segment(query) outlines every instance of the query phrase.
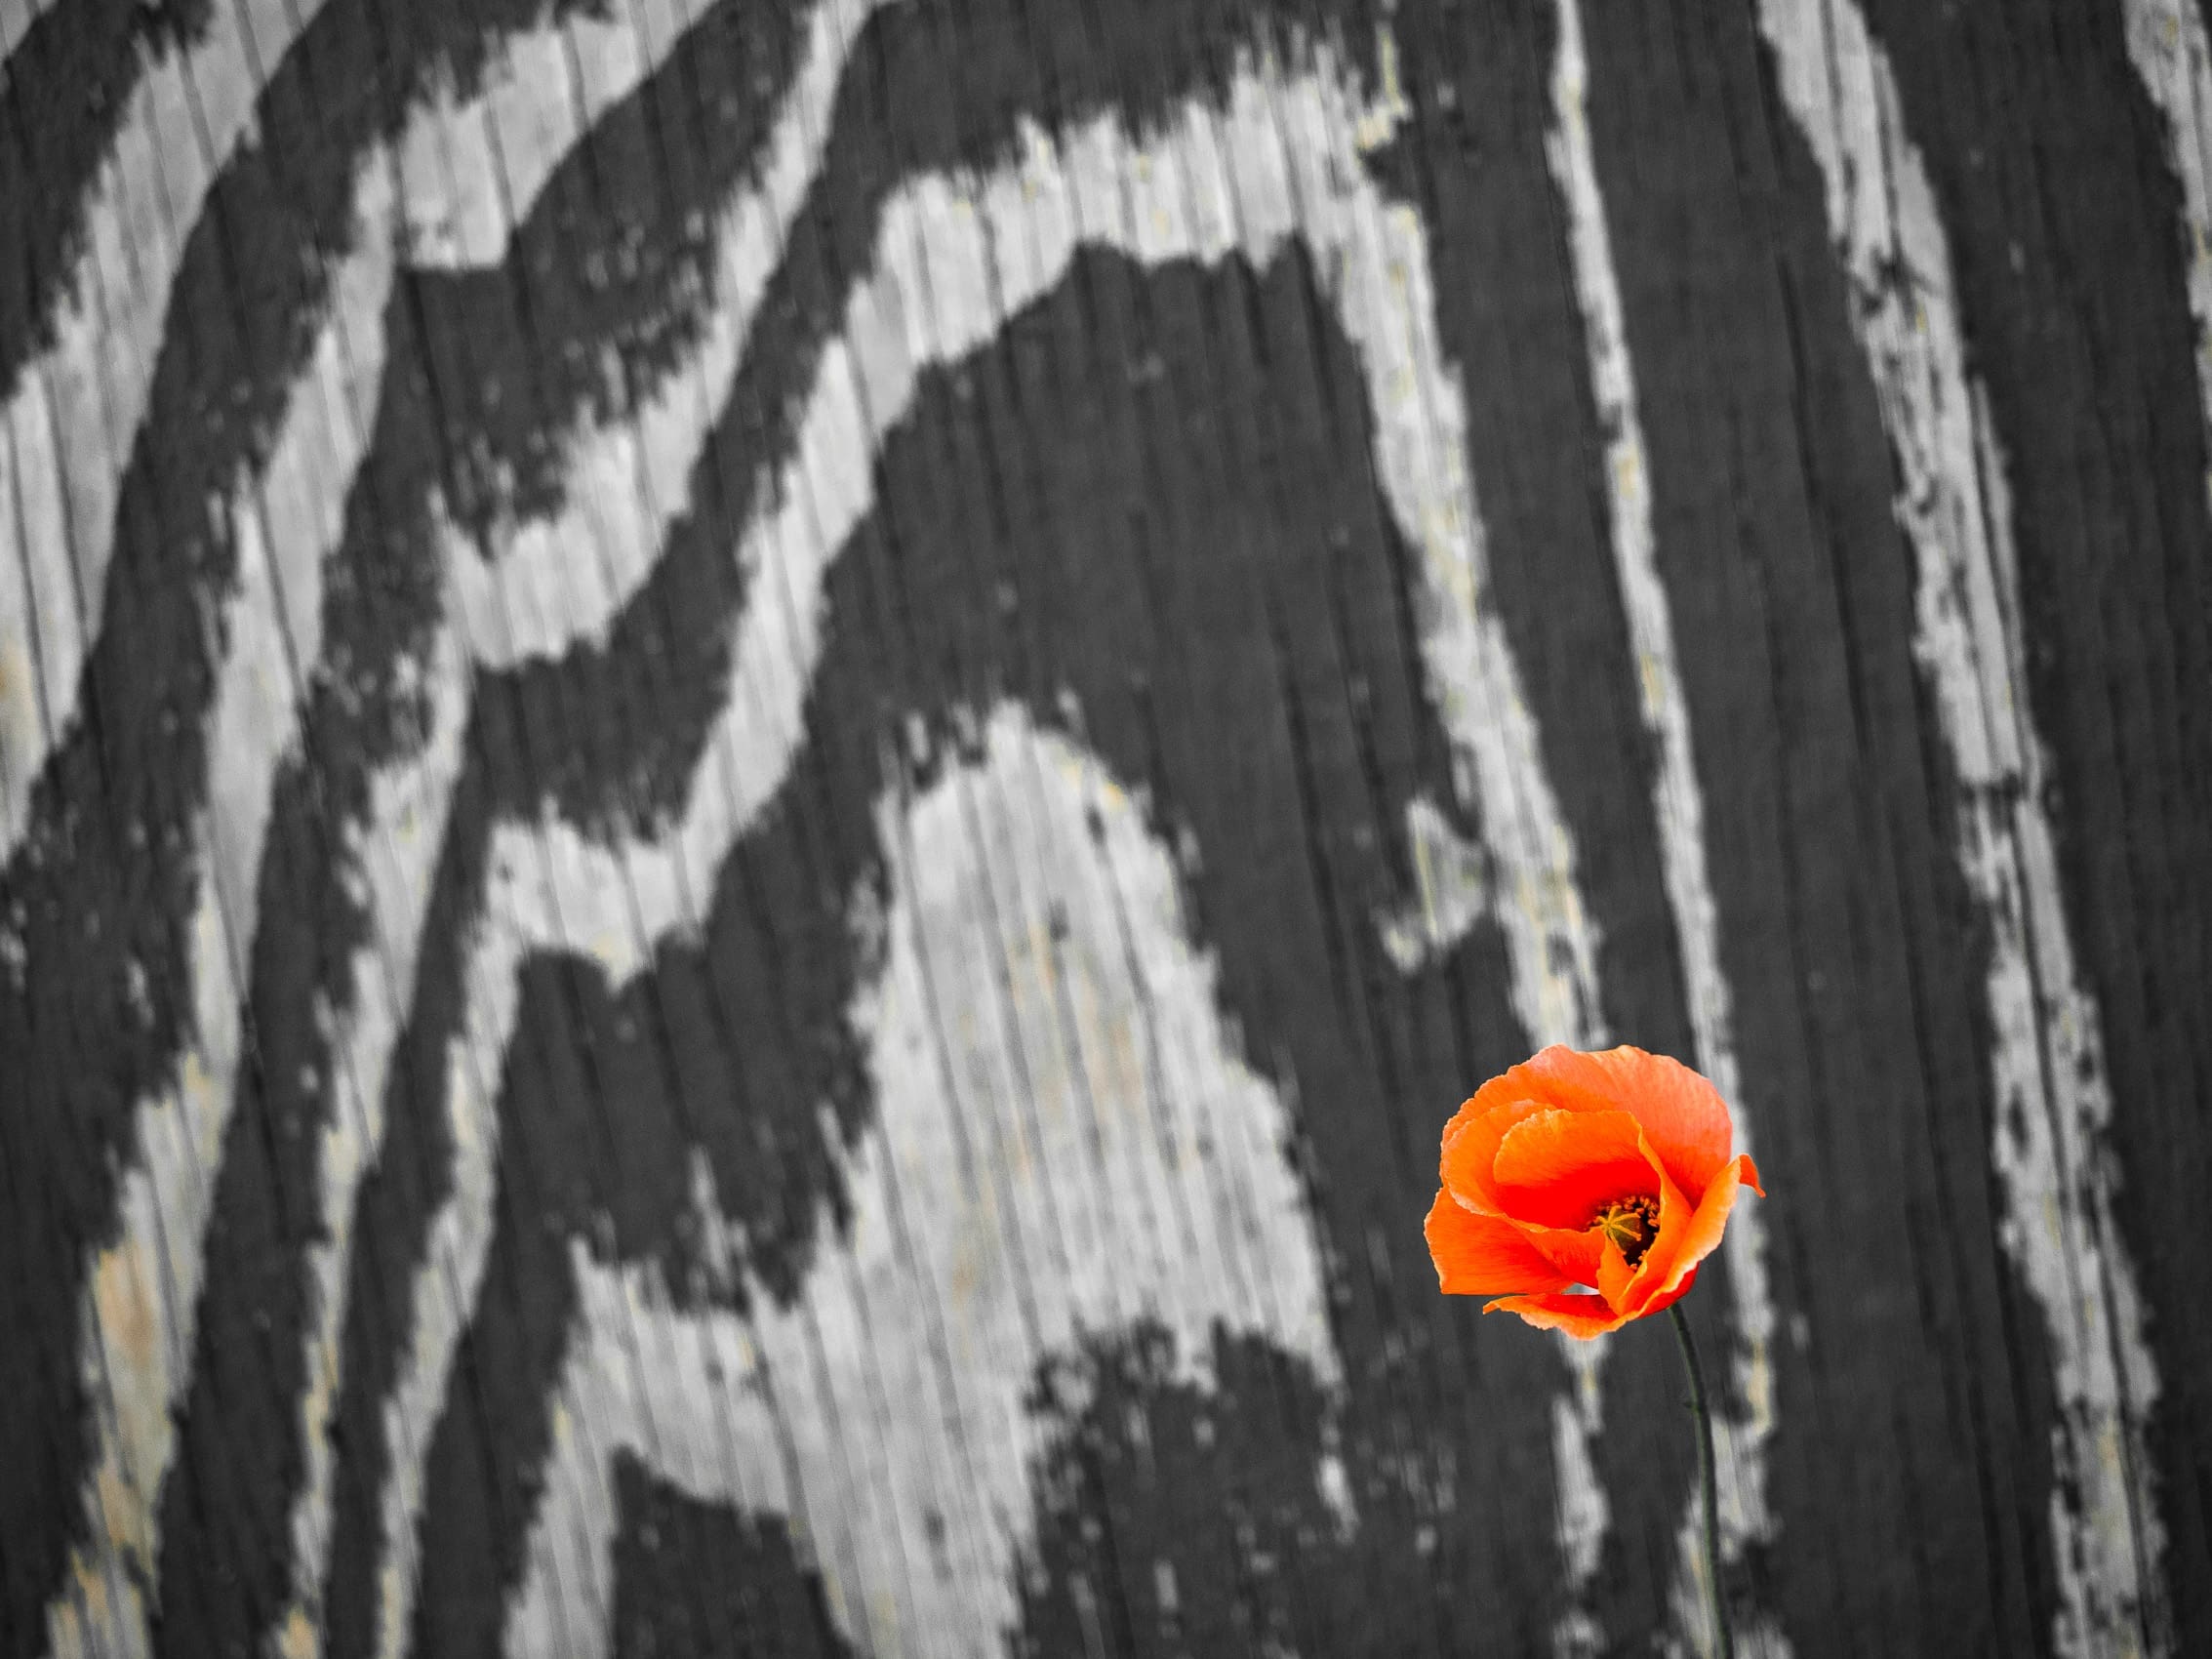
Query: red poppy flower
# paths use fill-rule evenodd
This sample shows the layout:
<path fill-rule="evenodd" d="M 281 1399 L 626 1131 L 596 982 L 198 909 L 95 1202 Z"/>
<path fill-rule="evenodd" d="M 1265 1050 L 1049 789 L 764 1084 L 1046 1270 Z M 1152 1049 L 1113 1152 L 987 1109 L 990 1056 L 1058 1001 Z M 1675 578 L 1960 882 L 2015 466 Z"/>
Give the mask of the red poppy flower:
<path fill-rule="evenodd" d="M 1733 1156 L 1729 1109 L 1706 1077 L 1672 1060 L 1627 1046 L 1592 1054 L 1554 1045 L 1487 1083 L 1461 1108 L 1442 1134 L 1441 1187 L 1425 1231 L 1444 1292 L 1492 1297 L 1485 1313 L 1507 1308 L 1531 1323 L 1588 1339 L 1669 1308 L 1692 1287 L 1700 1262 L 1718 1245 L 1742 1186 L 1765 1195 L 1749 1156 Z"/>

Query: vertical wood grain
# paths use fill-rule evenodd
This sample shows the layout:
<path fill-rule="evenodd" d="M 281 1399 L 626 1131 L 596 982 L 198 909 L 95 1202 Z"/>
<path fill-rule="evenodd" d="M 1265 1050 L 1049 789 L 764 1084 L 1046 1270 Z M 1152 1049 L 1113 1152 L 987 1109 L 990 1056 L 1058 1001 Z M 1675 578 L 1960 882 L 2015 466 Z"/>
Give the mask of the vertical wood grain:
<path fill-rule="evenodd" d="M 2204 24 L 2191 4 L 1853 0 L 0 0 L 0 1654 L 1231 1654 L 1704 1649 L 1673 1356 L 1649 1330 L 1566 1348 L 1437 1293 L 1420 1235 L 1442 1120 L 1473 1085 L 1544 1041 L 1666 1047 L 1716 1078 L 1775 1195 L 1739 1215 L 1691 1310 L 1723 1342 L 1724 1587 L 1749 1652 L 2191 1653 L 2204 1637 L 2206 1357 L 2186 1219 L 2212 1153 L 2202 1117 L 2212 674 Z"/>

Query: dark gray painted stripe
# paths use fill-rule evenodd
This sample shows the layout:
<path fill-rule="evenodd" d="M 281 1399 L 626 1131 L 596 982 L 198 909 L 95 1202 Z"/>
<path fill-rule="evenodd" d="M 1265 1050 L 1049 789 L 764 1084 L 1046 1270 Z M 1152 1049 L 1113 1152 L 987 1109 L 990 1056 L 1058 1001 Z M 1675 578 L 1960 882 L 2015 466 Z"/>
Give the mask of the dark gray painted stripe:
<path fill-rule="evenodd" d="M 698 1144 L 753 1270 L 774 1286 L 796 1284 L 822 1209 L 837 1212 L 833 1168 L 808 1102 L 831 1101 L 848 1136 L 868 1109 L 845 1014 L 865 965 L 849 924 L 854 894 L 882 882 L 870 807 L 883 790 L 913 786 L 887 759 L 918 728 L 934 752 L 958 752 L 962 713 L 1014 698 L 1042 725 L 1068 723 L 1117 776 L 1145 784 L 1162 838 L 1197 847 L 1190 907 L 1221 956 L 1222 995 L 1255 1064 L 1302 1101 L 1302 1158 L 1346 1273 L 1333 1288 L 1348 1390 L 1345 1454 L 1363 1520 L 1354 1545 L 1317 1537 L 1273 1589 L 1304 1651 L 1315 1608 L 1388 1582 L 1400 1593 L 1374 1606 L 1376 1651 L 1426 1651 L 1469 1583 L 1526 1645 L 1547 1631 L 1556 1568 L 1550 1530 L 1506 1525 L 1488 1505 L 1424 1513 L 1428 1483 L 1480 1449 L 1508 1480 L 1543 1487 L 1548 1469 L 1548 1344 L 1500 1344 L 1483 1357 L 1521 1378 L 1509 1416 L 1474 1421 L 1455 1377 L 1471 1310 L 1435 1303 L 1412 1215 L 1432 1190 L 1432 1103 L 1478 1054 L 1497 1064 L 1525 1042 L 1505 1007 L 1505 965 L 1489 929 L 1412 979 L 1389 965 L 1372 916 L 1402 902 L 1410 877 L 1397 827 L 1415 789 L 1445 789 L 1442 738 L 1421 703 L 1404 604 L 1405 559 L 1366 472 L 1364 412 L 1340 396 L 1360 382 L 1347 343 L 1312 313 L 1309 267 L 1288 257 L 1265 274 L 1152 272 L 1100 255 L 972 360 L 927 376 L 914 418 L 887 443 L 878 506 L 830 574 L 828 651 L 808 708 L 809 743 L 783 795 L 721 871 L 703 941 L 664 945 L 650 974 L 615 995 L 595 964 L 548 952 L 524 971 L 523 1012 L 500 1100 L 498 1232 L 430 1453 L 414 1652 L 477 1652 L 490 1641 L 518 1572 L 576 1300 L 570 1239 L 610 1260 L 659 1259 L 670 1284 L 697 1282 L 702 1265 L 681 1227 Z M 1292 1418 L 1271 1436 L 1260 1478 L 1308 1486 L 1323 1445 Z M 1226 1627 L 1234 1586 L 1191 1568 L 1189 1617 Z M 1156 358 L 1163 373 L 1135 385 L 1112 365 Z M 1180 1547 L 1163 1535 L 1130 1541 L 1134 1561 Z"/>
<path fill-rule="evenodd" d="M 77 272 L 94 183 L 130 105 L 130 95 L 147 70 L 174 52 L 186 49 L 207 31 L 215 0 L 180 0 L 150 7 L 138 0 L 60 0 L 35 20 L 0 66 L 0 405 L 12 395 L 26 362 L 53 341 L 53 310 Z"/>
<path fill-rule="evenodd" d="M 1768 84 L 1753 21 L 1728 6 L 1683 3 L 1637 15 L 1589 10 L 1592 137 L 1609 194 L 1631 345 L 1647 402 L 1658 553 L 1680 627 L 1727 970 L 1735 988 L 1747 1101 L 1763 1125 L 1778 1302 L 1798 1318 L 1768 1357 L 1781 1414 L 1773 1448 L 1778 1545 L 1760 1569 L 1794 1638 L 1957 1650 L 2035 1650 L 2048 1632 L 2048 1357 L 2018 1316 L 1996 1234 L 1998 1196 L 1989 1163 L 1978 952 L 1951 835 L 1949 752 L 1915 672 L 1912 555 L 1891 512 L 1895 474 L 1824 217 L 1825 182 Z M 1866 1446 L 1845 1477 L 1833 1459 L 1838 1445 Z"/>
<path fill-rule="evenodd" d="M 713 298 L 704 226 L 756 155 L 770 103 L 746 99 L 699 107 L 697 87 L 740 82 L 774 89 L 790 73 L 792 32 L 785 13 L 729 5 L 702 20 L 674 61 L 599 123 L 551 178 L 499 270 L 413 275 L 393 298 L 379 425 L 353 490 L 328 608 L 325 659 L 308 708 L 302 745 L 279 777 L 261 885 L 251 994 L 262 1065 L 227 1128 L 207 1244 L 206 1289 L 176 1473 L 162 1493 L 159 1651 L 180 1656 L 252 1646 L 279 1621 L 291 1594 L 289 1517 L 304 1474 L 296 1400 L 305 1386 L 306 1247 L 320 1235 L 317 1158 L 338 1096 L 329 1032 L 354 1000 L 353 958 L 370 934 L 366 894 L 348 849 L 362 832 L 373 776 L 416 749 L 426 717 L 418 671 L 444 625 L 446 542 L 432 508 L 441 500 L 479 527 L 559 508 L 565 434 L 586 418 L 604 418 L 609 352 L 625 370 L 624 398 L 637 399 L 673 369 Z M 584 269 L 621 269 L 622 282 L 587 284 Z"/>
<path fill-rule="evenodd" d="M 2212 968 L 2212 623 L 2205 441 L 2193 374 L 2196 338 L 2174 242 L 2182 192 L 2164 159 L 2161 126 L 2127 60 L 2122 7 L 2042 3 L 1934 16 L 1885 1 L 1866 8 L 1895 65 L 1907 122 L 1923 144 L 1952 243 L 1967 339 L 2011 466 L 2031 708 L 2052 749 L 2060 862 L 2073 937 L 2104 1015 L 2120 1179 L 2119 1225 L 2147 1296 L 2161 1392 L 2150 1430 L 2169 1556 L 2177 1652 L 2212 1643 L 2212 1584 L 2192 1566 L 2211 1555 L 2212 1334 L 2193 1311 L 2204 1273 L 2183 1234 L 2155 1218 L 2186 1215 L 2212 1175 L 2202 1106 L 2212 1095 L 2212 1031 L 2187 1014 Z"/>
<path fill-rule="evenodd" d="M 115 1184 L 138 1102 L 175 1065 L 190 980 L 186 931 L 200 878 L 191 828 L 206 796 L 205 718 L 221 645 L 209 619 L 235 578 L 235 539 L 223 506 L 239 474 L 259 474 L 291 385 L 314 339 L 352 227 L 351 175 L 370 142 L 391 134 L 436 73 L 472 85 L 494 43 L 541 16 L 535 3 L 469 13 L 438 3 L 402 16 L 333 0 L 273 76 L 258 109 L 263 143 L 236 153 L 194 226 L 178 271 L 144 425 L 122 483 L 101 636 L 85 670 L 80 722 L 47 760 L 22 839 L 0 875 L 0 909 L 15 944 L 0 974 L 0 1047 L 26 1058 L 0 1132 L 0 1152 L 23 1176 L 23 1199 L 14 1210 L 19 1265 L 6 1291 L 11 1328 L 41 1333 L 10 1360 L 10 1386 L 0 1390 L 0 1463 L 22 1472 L 0 1495 L 0 1535 L 11 1540 L 0 1605 L 0 1652 L 36 1651 L 72 1527 L 86 1443 L 77 1336 L 80 1263 L 113 1226 Z"/>

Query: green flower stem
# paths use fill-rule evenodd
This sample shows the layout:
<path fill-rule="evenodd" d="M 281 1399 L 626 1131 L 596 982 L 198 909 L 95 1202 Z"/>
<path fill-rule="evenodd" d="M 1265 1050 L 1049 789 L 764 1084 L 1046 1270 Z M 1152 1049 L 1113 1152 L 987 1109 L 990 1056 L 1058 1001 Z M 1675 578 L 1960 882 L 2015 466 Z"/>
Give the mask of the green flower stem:
<path fill-rule="evenodd" d="M 1733 1659 L 1734 1649 L 1721 1585 L 1715 1455 L 1711 1419 L 1697 1349 L 1681 1305 L 1677 1303 L 1669 1310 L 1682 1356 L 1690 1391 L 1689 1403 L 1696 1419 L 1702 1510 L 1706 1598 L 1717 1659 Z"/>

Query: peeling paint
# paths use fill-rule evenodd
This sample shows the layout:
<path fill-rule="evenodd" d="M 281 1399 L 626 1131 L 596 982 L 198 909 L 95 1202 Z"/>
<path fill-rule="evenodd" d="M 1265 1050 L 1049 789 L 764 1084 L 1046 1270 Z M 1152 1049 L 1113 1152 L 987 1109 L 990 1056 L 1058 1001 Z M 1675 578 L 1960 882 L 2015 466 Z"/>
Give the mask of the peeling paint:
<path fill-rule="evenodd" d="M 650 1268 L 604 1268 L 578 1247 L 584 1310 L 563 1382 L 559 1422 L 589 1430 L 557 1435 L 505 1649 L 512 1654 L 602 1651 L 613 1590 L 609 1553 L 617 1528 L 605 1464 L 625 1449 L 695 1496 L 803 1517 L 844 1634 L 875 1655 L 968 1655 L 1016 1624 L 1031 1472 L 1047 1431 L 1023 1405 L 1041 1362 L 1072 1354 L 1079 1338 L 1156 1319 L 1171 1333 L 1186 1375 L 1204 1385 L 1215 1324 L 1263 1334 L 1332 1383 L 1338 1376 L 1311 1220 L 1285 1153 L 1292 1126 L 1275 1092 L 1235 1054 L 1222 1024 L 1211 957 L 1188 941 L 1172 856 L 1085 753 L 1004 706 L 984 722 L 981 754 L 910 802 L 883 801 L 878 832 L 893 861 L 884 965 L 851 1014 L 869 1041 L 877 1119 L 846 1160 L 853 1225 L 788 1310 L 759 1291 L 753 1318 L 676 1310 Z M 930 987 L 987 1010 L 974 1036 L 947 1050 Z M 1162 1158 L 1160 1123 L 1177 1146 L 1211 1134 L 1228 1161 Z M 1102 1023 L 1144 1008 L 1127 1032 L 1137 1064 L 1120 1065 Z M 1070 1038 L 1061 1023 L 1057 976 L 1084 1013 Z M 923 1514 L 939 1518 L 922 1559 Z"/>
<path fill-rule="evenodd" d="M 0 416 L 26 496 L 18 514 L 0 514 L 0 564 L 20 571 L 26 590 L 0 580 L 0 655 L 30 659 L 26 641 L 38 639 L 38 726 L 0 729 L 0 864 L 12 854 L 26 825 L 29 792 L 50 749 L 74 718 L 81 672 L 99 630 L 122 476 L 149 395 L 171 291 L 191 224 L 232 151 L 249 141 L 261 68 L 274 63 L 319 12 L 323 0 L 244 0 L 213 6 L 207 32 L 191 50 L 155 58 L 133 90 L 111 151 L 94 182 L 80 255 L 53 316 L 55 344 L 28 364 Z"/>
<path fill-rule="evenodd" d="M 430 720 L 423 749 L 371 780 L 369 814 L 351 836 L 353 859 L 369 872 L 371 935 L 352 964 L 353 1002 L 331 1032 L 335 1084 L 342 1097 L 324 1136 L 318 1191 L 325 1236 L 308 1251 L 315 1315 L 306 1334 L 308 1389 L 300 1403 L 306 1474 L 293 1506 L 290 1528 L 294 1604 L 278 1622 L 278 1641 L 289 1659 L 312 1659 L 321 1649 L 313 1609 L 327 1569 L 335 1453 L 328 1435 L 342 1378 L 340 1357 L 356 1191 L 382 1146 L 384 1094 L 404 1010 L 412 1003 L 415 969 L 446 815 L 462 763 L 467 683 L 460 646 L 449 631 L 433 642 L 423 673 Z"/>
<path fill-rule="evenodd" d="M 885 0 L 828 0 L 814 11 L 799 70 L 782 101 L 752 187 L 736 195 L 725 208 L 713 285 L 718 301 L 683 373 L 672 376 L 629 420 L 598 429 L 577 443 L 564 463 L 566 504 L 556 516 L 517 527 L 491 557 L 463 556 L 453 567 L 477 662 L 491 669 L 560 655 L 581 642 L 602 644 L 617 613 L 641 587 L 669 527 L 689 513 L 692 466 L 716 414 L 727 403 L 759 305 L 784 254 L 789 227 L 819 171 L 846 61 L 865 21 Z M 503 238 L 470 241 L 455 255 L 487 263 L 503 253 Z"/>
<path fill-rule="evenodd" d="M 1426 236 L 1417 214 L 1387 202 L 1358 164 L 1354 135 L 1363 104 L 1329 52 L 1317 49 L 1311 73 L 1248 64 L 1219 108 L 1191 102 L 1139 142 L 1111 116 L 1055 135 L 1028 130 L 1016 164 L 988 175 L 947 174 L 910 178 L 884 207 L 873 272 L 852 295 L 842 334 L 825 349 L 789 461 L 737 551 L 748 594 L 732 642 L 737 684 L 710 736 L 684 811 L 664 836 L 598 846 L 557 819 L 503 829 L 491 849 L 492 892 L 467 972 L 467 1012 L 450 1063 L 457 1195 L 436 1221 L 430 1261 L 419 1279 L 413 1356 L 385 1416 L 397 1463 L 383 1498 L 393 1616 L 384 1621 L 384 1652 L 396 1655 L 411 1593 L 423 1449 L 489 1245 L 494 1120 L 490 1087 L 517 1017 L 516 968 L 532 949 L 594 947 L 617 981 L 642 971 L 663 937 L 696 931 L 701 883 L 782 783 L 802 736 L 800 710 L 822 649 L 822 587 L 832 559 L 873 503 L 872 457 L 911 402 L 918 374 L 987 343 L 1010 312 L 1061 283 L 1079 246 L 1114 248 L 1147 263 L 1242 255 L 1263 266 L 1295 240 L 1308 248 L 1366 368 L 1384 495 L 1419 553 L 1424 668 L 1454 749 L 1454 771 L 1508 895 L 1495 909 L 1508 942 L 1513 1006 L 1537 1041 L 1596 1042 L 1595 937 L 1574 883 L 1572 845 L 1542 767 L 1534 728 L 1500 622 L 1475 606 L 1486 553 L 1467 469 L 1465 398 L 1437 344 Z M 1403 383 L 1419 396 L 1395 401 L 1389 388 Z M 1175 165 L 1141 168 L 1146 151 Z"/>
<path fill-rule="evenodd" d="M 333 316 L 289 402 L 263 479 L 239 481 L 232 515 L 239 536 L 239 585 L 211 654 L 221 664 L 209 718 L 210 807 L 193 830 L 202 873 L 190 956 L 193 1032 L 172 1087 L 138 1107 L 135 1158 L 122 1183 L 120 1238 L 89 1266 L 83 1364 L 96 1407 L 87 1512 L 105 1518 L 93 1558 L 76 1557 L 71 1578 L 102 1577 L 108 1588 L 101 1623 L 65 1589 L 49 1609 L 49 1642 L 56 1656 L 143 1653 L 148 1613 L 140 1587 L 153 1584 L 155 1506 L 176 1439 L 171 1408 L 186 1383 L 202 1271 L 201 1240 L 240 1058 L 241 993 L 256 912 L 258 874 L 276 765 L 298 728 L 298 693 L 288 666 L 320 654 L 322 562 L 337 541 L 337 526 L 323 505 L 358 463 L 370 423 L 349 406 L 343 378 L 348 362 L 379 355 L 384 298 L 390 279 L 388 178 L 378 155 L 361 171 L 358 250 L 336 285 Z M 161 1336 L 141 1364 L 129 1359 L 141 1293 L 146 1295 Z M 101 1288 L 126 1272 L 136 1288 L 113 1306 L 133 1310 L 119 1328 Z"/>
<path fill-rule="evenodd" d="M 1556 0 L 1558 38 L 1551 83 L 1553 117 L 1547 149 L 1569 222 L 1569 241 L 1599 424 L 1606 432 L 1610 545 L 1642 694 L 1644 719 L 1659 751 L 1652 805 L 1661 839 L 1662 873 L 1675 926 L 1697 1066 L 1735 1110 L 1737 1152 L 1752 1152 L 1753 1125 L 1747 1117 L 1733 1032 L 1732 995 L 1720 962 L 1717 910 L 1706 856 L 1705 814 L 1686 704 L 1681 694 L 1671 606 L 1659 575 L 1641 418 L 1620 287 L 1587 117 L 1588 75 L 1579 0 Z M 1739 1394 L 1753 1406 L 1748 1417 L 1721 1410 L 1712 1414 L 1721 1488 L 1722 1549 L 1731 1558 L 1775 1538 L 1775 1521 L 1768 1502 L 1765 1446 L 1774 1427 L 1765 1357 L 1777 1317 L 1766 1270 L 1764 1227 L 1756 1204 L 1735 1211 L 1722 1242 L 1732 1292 L 1735 1335 L 1730 1364 Z M 1706 1629 L 1702 1526 L 1695 1493 L 1681 1523 L 1673 1601 L 1676 1624 L 1709 1652 L 1717 1634 Z M 1790 1646 L 1770 1615 L 1736 1616 L 1738 1646 L 1747 1654 L 1786 1659 Z M 1587 1584 L 1595 1564 L 1593 1550 L 1580 1581 Z"/>
<path fill-rule="evenodd" d="M 1383 918 L 1381 924 L 1384 947 L 1400 973 L 1413 974 L 1435 955 L 1457 944 L 1491 910 L 1492 901 L 1485 849 L 1462 836 L 1431 799 L 1420 797 L 1407 805 L 1406 834 L 1415 875 L 1414 900 L 1403 912 Z"/>
<path fill-rule="evenodd" d="M 2202 12 L 2185 0 L 2125 0 L 2128 50 L 2141 81 L 2169 124 L 2168 151 L 2183 188 L 2182 228 L 2187 239 L 2183 262 L 2191 312 L 2197 325 L 2196 367 L 2207 432 L 2212 432 L 2212 55 Z"/>
<path fill-rule="evenodd" d="M 684 8 L 674 0 L 632 0 L 612 20 L 582 13 L 507 37 L 465 99 L 447 80 L 422 101 L 394 148 L 400 172 L 411 181 L 440 180 L 451 189 L 412 189 L 401 203 L 403 259 L 412 268 L 434 269 L 496 265 L 505 259 L 512 228 L 523 222 L 577 140 L 654 73 L 688 26 Z"/>
<path fill-rule="evenodd" d="M 1960 868 L 1991 936 L 1985 990 L 1998 1122 L 1991 1157 L 2008 1199 L 2003 1243 L 2046 1318 L 2059 1405 L 2050 1516 L 2059 1598 L 2053 1643 L 2066 1658 L 2168 1652 L 2172 1639 L 2160 1562 L 2164 1545 L 2143 1429 L 2158 1388 L 2134 1277 L 2114 1217 L 2113 1167 L 2104 1142 L 2111 1112 L 2098 1013 L 2074 960 L 2046 804 L 2049 761 L 2029 714 L 2006 465 L 1981 384 L 1968 371 L 1949 243 L 1924 160 L 1905 129 L 1890 62 L 1853 0 L 1762 0 L 1758 17 L 1779 69 L 1782 93 L 1824 175 L 1829 224 L 1856 299 L 1850 318 L 1865 349 L 1901 473 L 1895 511 L 1917 555 L 1916 654 L 1951 749 L 1961 795 L 1956 828 Z M 2009 1117 L 2026 1130 L 2017 1140 L 2001 1127 Z"/>

